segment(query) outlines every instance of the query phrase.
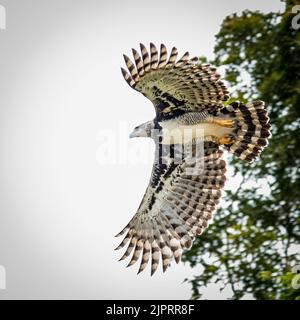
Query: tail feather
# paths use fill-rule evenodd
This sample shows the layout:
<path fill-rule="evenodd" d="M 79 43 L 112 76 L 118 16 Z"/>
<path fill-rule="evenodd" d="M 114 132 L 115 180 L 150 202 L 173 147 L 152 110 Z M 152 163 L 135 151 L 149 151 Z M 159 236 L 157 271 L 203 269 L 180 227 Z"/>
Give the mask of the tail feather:
<path fill-rule="evenodd" d="M 225 107 L 221 111 L 221 113 L 229 115 L 236 120 L 236 128 L 234 132 L 234 143 L 225 146 L 227 150 L 239 158 L 248 162 L 252 162 L 259 156 L 262 151 L 268 144 L 268 139 L 271 135 L 270 131 L 271 127 L 265 106 L 264 101 L 256 101 L 245 104 L 238 102 L 234 102 Z"/>

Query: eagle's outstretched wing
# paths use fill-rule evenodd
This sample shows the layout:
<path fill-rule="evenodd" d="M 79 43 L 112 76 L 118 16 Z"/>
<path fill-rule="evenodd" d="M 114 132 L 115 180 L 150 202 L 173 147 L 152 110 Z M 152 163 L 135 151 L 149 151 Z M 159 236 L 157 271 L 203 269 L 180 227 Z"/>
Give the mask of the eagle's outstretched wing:
<path fill-rule="evenodd" d="M 180 162 L 176 156 L 176 145 L 171 146 L 171 150 L 164 149 L 170 146 L 157 144 L 155 161 L 150 182 L 140 206 L 137 212 L 129 223 L 118 235 L 127 234 L 117 249 L 128 246 L 120 261 L 132 255 L 129 265 L 133 265 L 142 254 L 139 272 L 143 271 L 151 256 L 151 275 L 156 271 L 161 255 L 164 272 L 166 270 L 172 258 L 178 263 L 180 260 L 183 247 L 190 248 L 192 244 L 194 236 L 199 235 L 206 228 L 221 195 L 221 190 L 225 181 L 225 161 L 221 159 L 222 152 L 216 143 L 208 142 L 202 142 L 202 148 L 196 144 L 192 145 L 192 150 L 182 153 L 186 154 Z"/>
<path fill-rule="evenodd" d="M 166 46 L 161 43 L 160 54 L 156 48 L 151 42 L 150 47 L 150 55 L 144 45 L 140 43 L 141 55 L 134 49 L 132 48 L 135 64 L 124 54 L 124 57 L 129 73 L 125 69 L 121 68 L 123 76 L 129 85 L 133 88 L 142 93 L 151 100 L 155 107 L 158 119 L 172 117 L 175 115 L 179 115 L 187 111 L 201 111 L 209 109 L 212 111 L 222 108 L 222 103 L 229 98 L 227 89 L 223 82 L 219 80 L 221 76 L 217 73 L 215 68 L 209 65 L 200 65 L 197 58 L 189 59 L 189 52 L 185 53 L 182 58 L 177 61 L 177 50 L 174 46 L 168 59 Z"/>

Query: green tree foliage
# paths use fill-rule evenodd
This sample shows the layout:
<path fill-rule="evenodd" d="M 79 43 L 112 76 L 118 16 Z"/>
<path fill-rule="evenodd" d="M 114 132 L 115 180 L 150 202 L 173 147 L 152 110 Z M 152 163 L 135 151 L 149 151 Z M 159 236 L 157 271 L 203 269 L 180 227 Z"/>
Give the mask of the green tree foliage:
<path fill-rule="evenodd" d="M 251 165 L 232 158 L 230 162 L 234 169 L 234 175 L 242 175 L 242 181 L 235 192 L 227 191 L 225 205 L 216 212 L 214 220 L 202 236 L 197 238 L 192 249 L 184 254 L 184 259 L 194 267 L 201 265 L 205 268 L 200 274 L 188 280 L 192 285 L 193 298 L 201 298 L 201 287 L 214 282 L 220 283 L 222 288 L 230 284 L 233 293 L 232 298 L 239 299 L 248 294 L 256 299 L 300 299 L 300 289 L 293 288 L 292 283 L 295 276 L 292 268 L 300 263 L 299 251 L 300 229 L 300 78 L 300 30 L 292 29 L 292 9 L 299 1 L 286 0 L 286 9 L 284 13 L 266 13 L 246 11 L 240 15 L 236 14 L 226 17 L 216 38 L 215 54 L 216 58 L 213 64 L 226 67 L 226 79 L 235 93 L 233 97 L 243 101 L 248 100 L 260 99 L 266 102 L 270 115 L 273 135 L 268 146 L 263 152 L 260 159 Z M 252 186 L 249 182 L 255 182 L 256 187 Z M 245 83 L 244 78 L 250 80 Z"/>

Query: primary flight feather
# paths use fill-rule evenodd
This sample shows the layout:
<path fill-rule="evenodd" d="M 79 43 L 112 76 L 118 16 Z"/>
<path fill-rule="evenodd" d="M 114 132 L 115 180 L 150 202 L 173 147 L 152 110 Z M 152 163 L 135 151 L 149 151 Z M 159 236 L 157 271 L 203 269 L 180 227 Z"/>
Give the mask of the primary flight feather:
<path fill-rule="evenodd" d="M 228 91 L 215 68 L 207 64 L 201 65 L 197 58 L 190 59 L 187 51 L 181 58 L 177 60 L 177 50 L 174 46 L 168 56 L 166 47 L 162 43 L 159 53 L 154 44 L 150 43 L 150 54 L 143 44 L 139 44 L 141 55 L 137 50 L 132 49 L 134 63 L 128 56 L 123 55 L 128 71 L 121 67 L 122 74 L 129 86 L 143 94 L 153 103 L 156 114 L 155 118 L 135 128 L 130 137 L 150 137 L 154 139 L 156 146 L 155 160 L 149 184 L 142 201 L 135 215 L 127 225 L 117 236 L 126 235 L 117 249 L 127 246 L 121 260 L 131 256 L 128 266 L 133 265 L 141 257 L 139 272 L 143 271 L 150 260 L 151 264 L 151 276 L 156 270 L 161 259 L 164 272 L 173 258 L 178 263 L 181 258 L 183 248 L 191 248 L 194 238 L 205 230 L 220 199 L 225 180 L 226 162 L 221 159 L 223 152 L 221 146 L 241 159 L 252 163 L 268 143 L 271 128 L 264 102 L 256 101 L 244 104 L 237 101 L 227 105 L 223 105 L 229 98 Z"/>

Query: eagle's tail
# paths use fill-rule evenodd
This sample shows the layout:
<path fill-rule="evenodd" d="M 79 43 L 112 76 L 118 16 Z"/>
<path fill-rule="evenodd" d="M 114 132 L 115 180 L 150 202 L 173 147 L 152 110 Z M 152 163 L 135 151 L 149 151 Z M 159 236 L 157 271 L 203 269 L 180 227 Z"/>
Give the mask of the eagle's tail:
<path fill-rule="evenodd" d="M 268 138 L 271 134 L 270 132 L 271 126 L 269 123 L 269 118 L 263 101 L 255 101 L 244 104 L 237 101 L 225 106 L 221 111 L 221 113 L 226 114 L 232 117 L 236 120 L 236 128 L 234 132 L 233 143 L 225 146 L 232 154 L 243 160 L 250 162 L 254 161 L 268 143 Z"/>

